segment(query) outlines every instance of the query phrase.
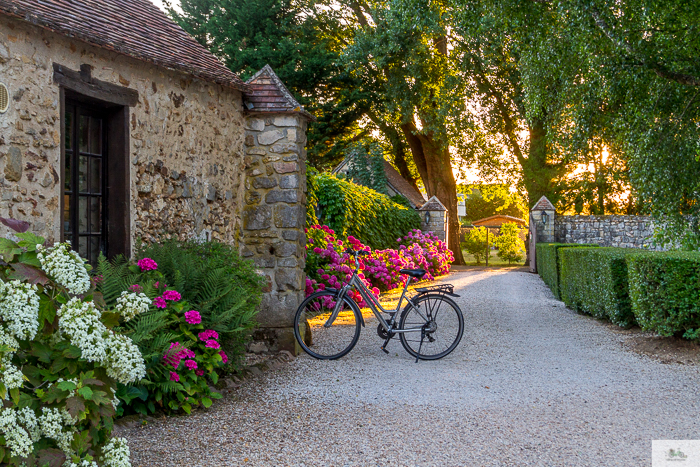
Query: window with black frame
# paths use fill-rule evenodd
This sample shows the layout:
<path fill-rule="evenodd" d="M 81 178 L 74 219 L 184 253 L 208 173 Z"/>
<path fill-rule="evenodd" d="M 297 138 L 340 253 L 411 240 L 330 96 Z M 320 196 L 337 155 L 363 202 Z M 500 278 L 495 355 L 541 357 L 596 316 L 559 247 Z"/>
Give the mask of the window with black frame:
<path fill-rule="evenodd" d="M 99 111 L 74 103 L 66 102 L 64 115 L 65 121 L 64 139 L 65 149 L 63 218 L 63 240 L 71 242 L 72 248 L 95 266 L 100 252 L 105 252 L 106 244 L 106 218 L 105 161 L 107 145 L 106 141 L 105 120 Z"/>

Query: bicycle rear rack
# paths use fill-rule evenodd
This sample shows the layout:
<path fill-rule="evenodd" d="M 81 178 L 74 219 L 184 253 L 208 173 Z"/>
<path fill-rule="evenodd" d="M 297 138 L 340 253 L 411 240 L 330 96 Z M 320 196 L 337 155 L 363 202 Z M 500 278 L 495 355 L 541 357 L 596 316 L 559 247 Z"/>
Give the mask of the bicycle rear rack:
<path fill-rule="evenodd" d="M 419 288 L 414 289 L 420 294 L 431 293 L 438 293 L 448 295 L 454 297 L 461 297 L 454 293 L 454 286 L 451 284 L 443 284 L 441 285 L 437 285 Z"/>

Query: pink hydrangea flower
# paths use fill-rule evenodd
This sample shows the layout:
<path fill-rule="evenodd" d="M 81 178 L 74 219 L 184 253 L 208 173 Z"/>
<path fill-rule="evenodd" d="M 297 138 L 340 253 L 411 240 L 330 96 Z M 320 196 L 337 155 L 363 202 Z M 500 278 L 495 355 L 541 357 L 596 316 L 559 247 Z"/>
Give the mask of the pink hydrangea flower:
<path fill-rule="evenodd" d="M 157 264 L 153 259 L 149 258 L 144 258 L 137 261 L 137 264 L 140 268 L 142 272 L 148 271 L 151 270 L 156 270 L 158 266 L 157 265 Z"/>
<path fill-rule="evenodd" d="M 163 292 L 163 298 L 166 300 L 174 301 L 178 301 L 181 299 L 181 295 L 179 292 L 172 290 L 167 290 Z"/>
<path fill-rule="evenodd" d="M 134 284 L 129 287 L 129 290 L 136 293 L 141 293 L 143 290 L 142 286 L 138 284 Z"/>
<path fill-rule="evenodd" d="M 198 367 L 196 361 L 189 359 L 185 361 L 185 367 L 189 370 L 196 370 Z"/>
<path fill-rule="evenodd" d="M 205 370 L 197 369 L 199 370 L 195 370 L 195 374 L 198 376 L 203 376 L 205 372 L 203 371 Z"/>
<path fill-rule="evenodd" d="M 207 348 L 218 349 L 220 348 L 220 344 L 215 340 L 213 339 L 211 339 L 206 341 L 206 346 Z"/>
<path fill-rule="evenodd" d="M 179 382 L 180 378 L 178 374 L 175 372 L 171 371 L 170 374 L 170 380 L 172 381 Z"/>
<path fill-rule="evenodd" d="M 228 363 L 228 357 L 224 351 L 220 349 L 219 354 L 222 358 L 222 362 L 225 364 Z"/>
<path fill-rule="evenodd" d="M 184 313 L 185 317 L 187 323 L 193 325 L 200 324 L 202 320 L 201 321 L 201 316 L 199 312 L 195 310 L 191 310 Z"/>
<path fill-rule="evenodd" d="M 216 331 L 212 330 L 207 330 L 198 334 L 198 338 L 202 341 L 206 341 L 210 339 L 218 339 L 219 337 L 218 333 Z"/>
<path fill-rule="evenodd" d="M 156 297 L 154 300 L 154 305 L 159 308 L 166 308 L 167 306 L 167 304 L 164 298 L 162 297 Z"/>

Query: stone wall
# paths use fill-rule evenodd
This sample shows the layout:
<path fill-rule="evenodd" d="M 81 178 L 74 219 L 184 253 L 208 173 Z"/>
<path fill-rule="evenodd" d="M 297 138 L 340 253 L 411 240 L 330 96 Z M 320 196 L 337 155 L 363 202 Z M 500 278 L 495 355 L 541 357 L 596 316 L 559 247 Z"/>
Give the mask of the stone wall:
<path fill-rule="evenodd" d="M 240 207 L 244 202 L 243 172 L 244 168 L 244 119 L 241 94 L 235 90 L 200 80 L 74 40 L 8 17 L 0 16 L 0 80 L 7 85 L 11 96 L 10 108 L 0 118 L 0 216 L 18 218 L 29 222 L 33 231 L 54 241 L 60 238 L 60 101 L 59 86 L 53 82 L 53 62 L 78 71 L 83 63 L 91 65 L 93 78 L 139 91 L 139 103 L 130 109 L 131 209 L 131 237 L 150 241 L 170 236 L 212 238 L 234 244 L 241 226 Z M 7 234 L 7 230 L 0 226 L 0 235 Z"/>
<path fill-rule="evenodd" d="M 301 115 L 277 115 L 253 114 L 248 118 L 245 139 L 246 150 L 245 163 L 245 206 L 243 210 L 242 255 L 253 260 L 268 283 L 257 320 L 264 329 L 257 333 L 254 350 L 293 349 L 295 344 L 292 330 L 294 313 L 304 296 L 305 278 L 304 274 L 306 238 L 303 231 L 306 213 L 306 153 L 305 148 L 307 119 Z"/>
<path fill-rule="evenodd" d="M 653 250 L 661 250 L 662 248 L 653 246 L 652 239 L 654 228 L 653 222 L 650 217 L 642 216 L 607 215 L 599 216 L 566 216 L 556 215 L 555 220 L 555 241 L 563 243 L 595 243 L 606 247 L 645 248 Z"/>

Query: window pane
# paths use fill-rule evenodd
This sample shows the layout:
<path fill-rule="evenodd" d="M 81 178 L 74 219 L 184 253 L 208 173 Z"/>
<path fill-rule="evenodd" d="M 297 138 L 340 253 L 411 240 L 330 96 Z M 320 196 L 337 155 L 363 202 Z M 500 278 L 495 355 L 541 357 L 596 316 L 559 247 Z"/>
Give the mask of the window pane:
<path fill-rule="evenodd" d="M 70 207 L 71 195 L 64 195 L 64 200 L 63 223 L 63 229 L 65 233 L 71 233 Z"/>
<path fill-rule="evenodd" d="M 100 194 L 102 191 L 102 161 L 100 158 L 96 158 L 92 157 L 90 161 L 90 192 L 94 194 Z"/>
<path fill-rule="evenodd" d="M 79 187 L 78 188 L 80 192 L 88 192 L 88 157 L 80 155 L 79 158 L 79 164 L 78 171 L 79 169 L 78 178 L 78 183 Z"/>
<path fill-rule="evenodd" d="M 90 255 L 89 259 L 91 264 L 96 265 L 98 256 L 100 251 L 100 243 L 101 237 L 97 236 L 90 237 Z"/>
<path fill-rule="evenodd" d="M 102 220 L 101 211 L 101 197 L 90 197 L 90 233 L 97 233 L 101 232 L 101 225 Z"/>
<path fill-rule="evenodd" d="M 72 149 L 72 141 L 73 119 L 73 114 L 66 111 L 65 118 L 65 149 Z"/>
<path fill-rule="evenodd" d="M 64 237 L 64 241 L 72 244 L 72 235 L 70 234 L 65 234 Z"/>
<path fill-rule="evenodd" d="M 79 225 L 78 225 L 80 233 L 87 232 L 88 226 L 88 197 L 83 196 L 79 197 L 78 221 Z"/>
<path fill-rule="evenodd" d="M 102 120 L 97 118 L 92 117 L 90 123 L 90 143 L 89 141 L 90 152 L 96 154 L 102 154 Z"/>
<path fill-rule="evenodd" d="M 79 139 L 79 147 L 81 152 L 88 152 L 89 123 L 90 117 L 85 116 L 80 116 Z"/>
<path fill-rule="evenodd" d="M 72 191 L 71 182 L 71 166 L 72 168 L 71 162 L 73 157 L 72 152 L 67 151 L 65 155 L 64 181 L 64 189 L 67 191 Z"/>
<path fill-rule="evenodd" d="M 84 236 L 80 236 L 79 239 L 79 247 L 78 251 L 80 256 L 84 258 L 88 258 L 88 245 L 89 237 Z"/>

